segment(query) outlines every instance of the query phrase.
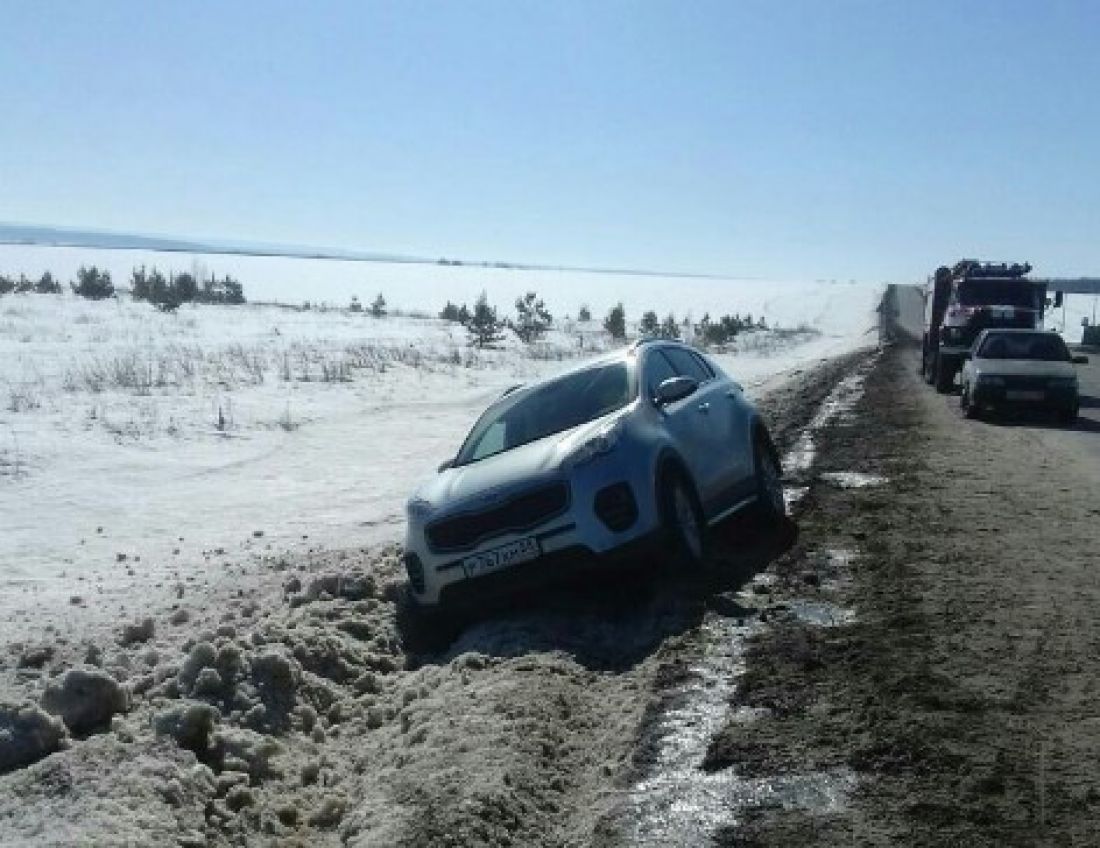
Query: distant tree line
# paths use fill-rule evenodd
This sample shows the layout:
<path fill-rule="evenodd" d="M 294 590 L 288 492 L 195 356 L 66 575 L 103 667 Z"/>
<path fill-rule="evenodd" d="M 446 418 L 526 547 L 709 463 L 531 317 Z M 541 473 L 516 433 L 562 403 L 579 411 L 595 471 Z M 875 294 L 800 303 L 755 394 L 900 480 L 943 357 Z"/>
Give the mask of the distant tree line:
<path fill-rule="evenodd" d="M 212 275 L 208 278 L 197 279 L 192 273 L 170 273 L 167 277 L 155 267 L 149 270 L 143 266 L 134 269 L 131 278 L 132 296 L 134 300 L 149 302 L 165 311 L 171 311 L 188 302 L 233 305 L 245 303 L 242 283 L 227 275 L 219 279 Z M 101 300 L 114 297 L 116 292 L 110 272 L 95 266 L 80 266 L 75 278 L 69 285 L 74 294 L 92 300 Z M 35 281 L 22 274 L 17 278 L 0 275 L 0 295 L 14 293 L 60 294 L 64 289 L 48 270 Z"/>
<path fill-rule="evenodd" d="M 17 278 L 0 275 L 0 295 L 15 293 L 60 294 L 63 290 L 61 285 L 48 271 L 36 280 L 31 279 L 22 274 Z"/>
<path fill-rule="evenodd" d="M 719 346 L 730 343 L 740 332 L 757 329 L 767 329 L 767 321 L 762 317 L 755 323 L 751 314 L 743 317 L 738 314 L 722 316 L 713 321 L 707 312 L 700 321 L 694 327 L 696 340 L 703 346 Z"/>

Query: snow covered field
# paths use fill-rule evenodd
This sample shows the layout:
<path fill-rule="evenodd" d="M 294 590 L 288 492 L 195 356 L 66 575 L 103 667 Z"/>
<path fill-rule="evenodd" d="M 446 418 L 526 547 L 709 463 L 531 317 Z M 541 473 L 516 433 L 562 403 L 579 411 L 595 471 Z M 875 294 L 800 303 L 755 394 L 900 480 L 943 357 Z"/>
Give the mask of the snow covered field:
<path fill-rule="evenodd" d="M 396 539 L 400 536 L 403 500 L 415 482 L 449 457 L 480 410 L 505 387 L 552 373 L 611 345 L 598 320 L 584 325 L 562 321 L 542 342 L 528 348 L 511 335 L 496 351 L 472 348 L 462 327 L 438 320 L 264 306 L 183 308 L 174 316 L 126 299 L 95 303 L 68 296 L 8 295 L 0 300 L 0 602 L 6 609 L 55 604 L 94 591 L 111 597 L 169 587 L 203 565 L 302 548 L 355 546 Z M 790 369 L 872 342 L 879 287 L 821 283 L 764 285 L 723 283 L 721 312 L 749 312 L 785 327 L 810 326 L 814 332 L 753 333 L 739 338 L 737 348 L 717 359 L 751 389 Z M 579 304 L 590 280 L 564 279 Z M 653 299 L 626 300 L 628 318 L 635 318 Z M 680 316 L 693 306 L 692 283 L 678 299 Z M 490 301 L 504 305 L 507 297 L 490 289 Z"/>

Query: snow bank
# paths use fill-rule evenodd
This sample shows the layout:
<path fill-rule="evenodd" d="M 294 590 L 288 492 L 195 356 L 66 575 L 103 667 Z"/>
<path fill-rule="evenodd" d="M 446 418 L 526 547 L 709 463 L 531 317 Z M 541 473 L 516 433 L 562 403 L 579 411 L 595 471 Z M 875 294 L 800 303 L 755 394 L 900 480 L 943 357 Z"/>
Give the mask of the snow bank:
<path fill-rule="evenodd" d="M 453 451 L 481 409 L 507 387 L 547 375 L 611 345 L 597 321 L 563 323 L 536 346 L 525 346 L 512 336 L 497 350 L 472 349 L 462 327 L 439 320 L 264 306 L 191 306 L 171 316 L 126 300 L 93 303 L 66 296 L 11 295 L 0 299 L 0 510 L 6 529 L 0 536 L 0 609 L 16 609 L 15 616 L 0 616 L 0 634 L 14 634 L 41 616 L 36 611 L 69 608 L 76 615 L 104 615 L 137 594 L 179 592 L 205 569 L 221 569 L 271 553 L 383 543 L 400 537 L 405 495 Z M 573 286 L 578 299 L 602 285 L 625 301 L 630 319 L 647 307 L 748 314 L 807 332 L 749 333 L 718 359 L 751 389 L 784 371 L 867 343 L 879 287 L 818 283 L 773 285 L 636 279 L 620 292 L 621 279 L 500 276 L 515 288 Z M 427 288 L 416 297 L 462 299 L 461 291 Z M 498 275 L 486 275 L 493 300 L 506 305 L 509 288 L 489 285 Z M 599 316 L 600 299 L 586 296 Z M 143 638 L 140 627 L 122 638 Z"/>

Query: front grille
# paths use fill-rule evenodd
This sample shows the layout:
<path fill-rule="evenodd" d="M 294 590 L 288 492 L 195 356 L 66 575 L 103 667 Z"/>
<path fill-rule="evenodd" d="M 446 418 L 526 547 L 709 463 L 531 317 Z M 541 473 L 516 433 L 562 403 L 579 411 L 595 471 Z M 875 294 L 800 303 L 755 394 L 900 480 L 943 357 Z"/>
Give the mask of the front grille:
<path fill-rule="evenodd" d="M 1004 388 L 1014 390 L 1045 391 L 1048 387 L 1051 378 L 1045 377 L 1040 377 L 1019 375 L 1011 376 L 1004 376 Z"/>
<path fill-rule="evenodd" d="M 569 504 L 569 490 L 565 483 L 558 482 L 527 491 L 482 511 L 471 511 L 433 523 L 426 528 L 427 539 L 433 550 L 440 552 L 456 551 L 470 548 L 487 539 L 509 532 L 520 532 L 531 529 L 564 512 Z"/>
<path fill-rule="evenodd" d="M 602 522 L 612 531 L 621 532 L 633 525 L 638 516 L 637 504 L 629 485 L 623 482 L 603 488 L 597 493 L 594 503 L 595 512 Z"/>

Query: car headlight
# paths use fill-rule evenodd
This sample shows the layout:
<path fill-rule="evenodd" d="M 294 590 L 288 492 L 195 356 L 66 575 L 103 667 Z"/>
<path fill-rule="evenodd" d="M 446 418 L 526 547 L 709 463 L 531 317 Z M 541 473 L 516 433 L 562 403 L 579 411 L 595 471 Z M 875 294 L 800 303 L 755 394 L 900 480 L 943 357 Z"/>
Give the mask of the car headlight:
<path fill-rule="evenodd" d="M 979 383 L 989 386 L 1005 386 L 1005 381 L 1003 377 L 994 375 L 979 375 L 978 379 Z"/>
<path fill-rule="evenodd" d="M 426 518 L 430 513 L 432 509 L 432 505 L 428 500 L 418 497 L 414 497 L 407 502 L 406 507 L 407 512 L 410 517 L 420 519 Z"/>
<path fill-rule="evenodd" d="M 610 453 L 617 445 L 621 437 L 623 428 L 621 419 L 602 429 L 568 454 L 563 461 L 563 467 L 574 468 L 585 464 L 600 456 Z"/>

